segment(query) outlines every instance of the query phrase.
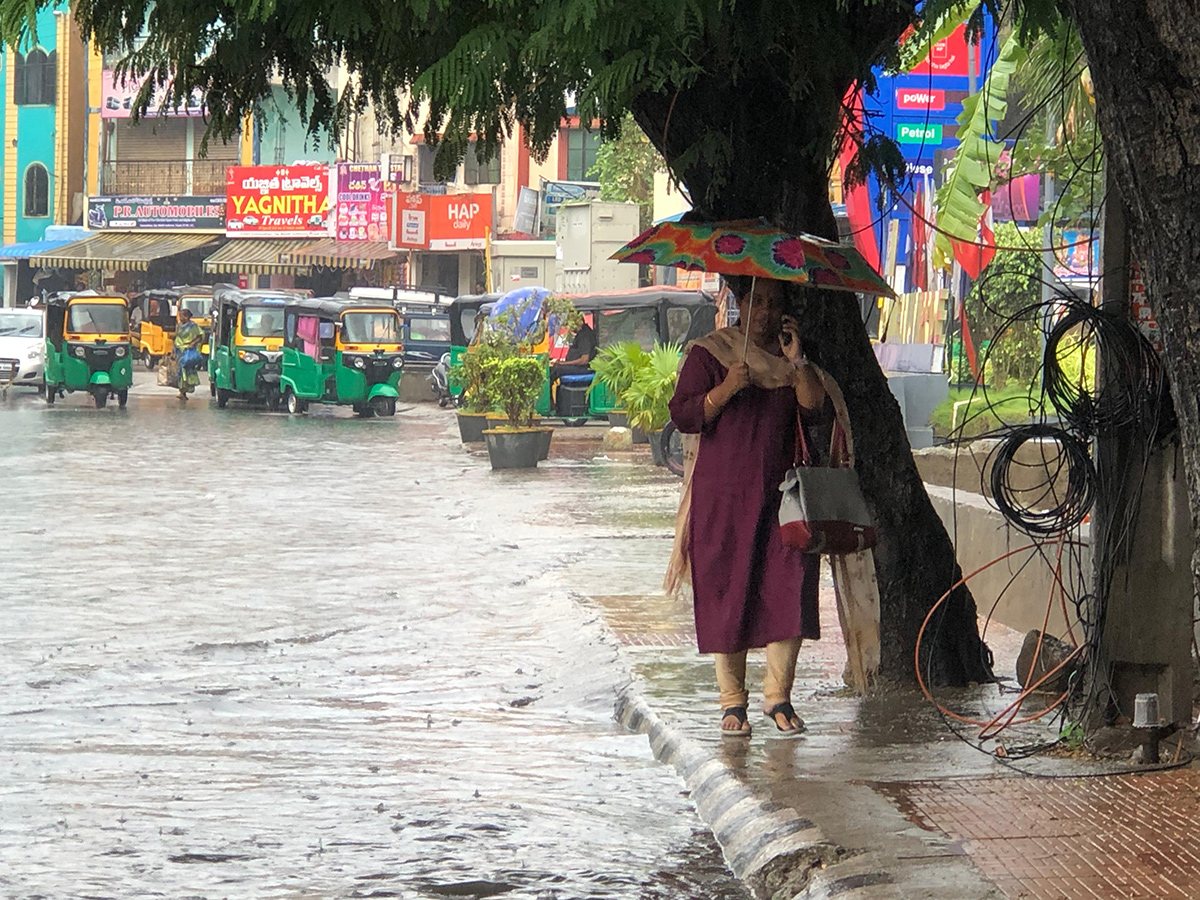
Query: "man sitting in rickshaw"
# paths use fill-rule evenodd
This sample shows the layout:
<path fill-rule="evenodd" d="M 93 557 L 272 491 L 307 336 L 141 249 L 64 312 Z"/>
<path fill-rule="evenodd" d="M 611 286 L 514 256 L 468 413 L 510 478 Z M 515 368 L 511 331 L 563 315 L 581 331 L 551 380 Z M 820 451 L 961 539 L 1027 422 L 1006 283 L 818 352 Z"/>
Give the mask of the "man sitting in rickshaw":
<path fill-rule="evenodd" d="M 589 324 L 585 321 L 575 334 L 567 354 L 562 361 L 551 366 L 549 377 L 552 388 L 563 375 L 591 374 L 590 364 L 598 352 L 598 342 L 595 332 Z"/>

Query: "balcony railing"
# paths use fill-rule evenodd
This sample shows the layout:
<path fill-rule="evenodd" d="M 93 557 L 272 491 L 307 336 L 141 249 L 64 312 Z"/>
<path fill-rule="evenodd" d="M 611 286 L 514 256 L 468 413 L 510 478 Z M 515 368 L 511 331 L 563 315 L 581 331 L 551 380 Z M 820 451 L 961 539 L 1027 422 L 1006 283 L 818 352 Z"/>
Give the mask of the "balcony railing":
<path fill-rule="evenodd" d="M 226 187 L 226 169 L 236 161 L 203 159 L 195 160 L 108 162 L 102 164 L 100 170 L 100 194 L 110 196 L 193 195 L 224 194 Z"/>

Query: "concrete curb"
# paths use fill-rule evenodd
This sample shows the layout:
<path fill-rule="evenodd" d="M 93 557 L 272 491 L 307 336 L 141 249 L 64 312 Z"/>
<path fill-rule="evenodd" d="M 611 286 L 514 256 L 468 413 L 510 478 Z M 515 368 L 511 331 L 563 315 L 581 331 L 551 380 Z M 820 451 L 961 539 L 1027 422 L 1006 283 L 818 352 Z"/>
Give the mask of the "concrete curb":
<path fill-rule="evenodd" d="M 699 816 L 713 832 L 734 875 L 747 882 L 759 898 L 775 900 L 856 900 L 900 900 L 901 896 L 892 876 L 879 868 L 875 854 L 851 852 L 826 839 L 818 826 L 795 811 L 754 794 L 718 757 L 679 730 L 665 723 L 650 707 L 638 689 L 632 685 L 621 691 L 615 705 L 615 719 L 632 732 L 647 734 L 655 758 L 674 767 L 688 787 Z"/>

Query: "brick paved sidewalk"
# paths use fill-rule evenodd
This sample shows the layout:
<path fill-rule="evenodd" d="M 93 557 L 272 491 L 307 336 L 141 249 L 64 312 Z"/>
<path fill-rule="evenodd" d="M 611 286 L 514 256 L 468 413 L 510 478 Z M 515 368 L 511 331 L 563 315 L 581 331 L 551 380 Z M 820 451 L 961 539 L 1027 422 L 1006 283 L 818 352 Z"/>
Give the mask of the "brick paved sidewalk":
<path fill-rule="evenodd" d="M 1104 777 L 1037 778 L 1013 773 L 952 735 L 924 699 L 912 692 L 892 690 L 861 699 L 848 695 L 840 678 L 845 661 L 829 580 L 822 583 L 823 640 L 802 649 L 794 699 L 810 730 L 798 741 L 773 741 L 769 722 L 752 714 L 755 736 L 748 742 L 722 740 L 716 732 L 718 714 L 710 661 L 696 654 L 690 608 L 666 600 L 655 588 L 670 542 L 663 540 L 614 541 L 574 569 L 575 582 L 598 585 L 589 598 L 602 609 L 658 714 L 712 748 L 748 785 L 817 822 L 828 837 L 848 848 L 870 848 L 890 858 L 901 897 L 1003 897 L 1012 900 L 1078 900 L 1200 897 L 1200 772 L 1193 769 Z M 997 674 L 1010 674 L 1022 636 L 993 623 L 986 637 L 997 658 Z M 955 704 L 976 703 L 994 713 L 1008 702 L 989 687 L 956 695 Z M 1081 771 L 1078 761 L 1045 759 L 1038 762 L 1046 774 Z M 749 677 L 752 686 L 762 675 L 752 653 Z"/>

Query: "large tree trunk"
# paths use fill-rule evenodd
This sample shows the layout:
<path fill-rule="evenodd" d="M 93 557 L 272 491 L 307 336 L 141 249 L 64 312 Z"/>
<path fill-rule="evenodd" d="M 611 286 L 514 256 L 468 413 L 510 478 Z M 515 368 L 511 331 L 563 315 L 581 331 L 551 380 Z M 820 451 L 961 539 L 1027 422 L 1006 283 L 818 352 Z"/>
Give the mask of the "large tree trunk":
<path fill-rule="evenodd" d="M 841 101 L 857 72 L 830 72 L 800 100 L 791 100 L 772 77 L 733 85 L 725 73 L 709 74 L 688 90 L 639 97 L 633 106 L 636 119 L 669 162 L 715 135 L 733 151 L 729 169 L 696 160 L 683 165 L 683 175 L 700 221 L 763 216 L 785 228 L 836 238 L 836 226 L 828 196 L 828 168 L 841 118 Z M 882 675 L 892 681 L 914 680 L 913 653 L 918 630 L 934 602 L 961 577 L 950 540 L 925 491 L 914 463 L 899 407 L 873 354 L 855 294 L 795 288 L 791 291 L 806 345 L 814 359 L 835 377 L 844 392 L 850 412 L 860 478 L 881 537 L 876 556 L 882 607 Z M 975 602 L 963 586 L 953 593 L 929 628 L 923 643 L 934 682 L 958 685 L 991 679 L 990 657 L 978 634 Z"/>
<path fill-rule="evenodd" d="M 1191 0 L 1066 0 L 1087 53 L 1096 96 L 1096 108 L 1107 160 L 1126 207 L 1131 242 L 1141 266 L 1149 300 L 1162 330 L 1165 361 L 1181 433 L 1193 534 L 1200 536 L 1200 339 L 1200 161 L 1200 5 Z M 1200 560 L 1192 559 L 1193 580 L 1200 586 Z"/>

